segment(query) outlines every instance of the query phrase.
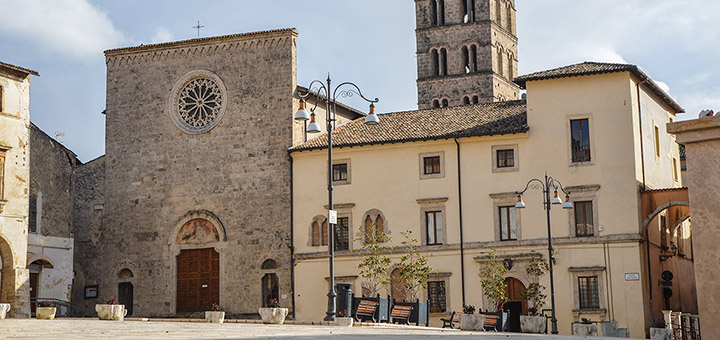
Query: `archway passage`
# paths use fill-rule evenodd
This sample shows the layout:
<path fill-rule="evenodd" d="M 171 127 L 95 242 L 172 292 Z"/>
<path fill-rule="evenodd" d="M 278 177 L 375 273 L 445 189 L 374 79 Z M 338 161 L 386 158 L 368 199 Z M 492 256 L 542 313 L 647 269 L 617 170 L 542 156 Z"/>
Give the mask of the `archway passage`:
<path fill-rule="evenodd" d="M 177 263 L 177 305 L 176 309 L 177 313 L 196 312 L 210 310 L 213 303 L 219 304 L 219 253 L 213 248 L 207 248 L 203 249 L 182 249 L 176 259 Z"/>
<path fill-rule="evenodd" d="M 527 302 L 523 298 L 523 293 L 525 292 L 526 288 L 520 280 L 512 277 L 505 278 L 506 290 L 506 295 L 507 299 L 503 307 L 504 311 L 508 312 L 508 331 L 515 332 L 521 332 L 520 323 L 520 315 L 527 314 Z"/>

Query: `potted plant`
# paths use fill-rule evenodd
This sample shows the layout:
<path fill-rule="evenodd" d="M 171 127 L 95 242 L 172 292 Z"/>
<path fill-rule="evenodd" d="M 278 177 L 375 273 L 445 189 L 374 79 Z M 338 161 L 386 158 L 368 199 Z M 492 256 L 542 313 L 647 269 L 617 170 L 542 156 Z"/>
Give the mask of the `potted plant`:
<path fill-rule="evenodd" d="M 56 311 L 56 307 L 52 301 L 45 300 L 39 303 L 36 309 L 36 319 L 42 319 L 51 320 L 55 318 Z"/>
<path fill-rule="evenodd" d="M 206 322 L 211 323 L 218 323 L 222 324 L 224 321 L 225 313 L 218 303 L 213 303 L 211 307 L 212 311 L 206 311 L 205 314 L 205 318 Z"/>
<path fill-rule="evenodd" d="M 406 299 L 411 302 L 398 302 L 397 305 L 408 305 L 414 307 L 408 321 L 417 325 L 424 324 L 429 325 L 429 310 L 427 301 L 423 303 L 419 299 L 422 290 L 427 288 L 427 282 L 436 271 L 429 266 L 427 258 L 420 253 L 417 248 L 419 243 L 417 239 L 412 238 L 412 230 L 406 230 L 400 234 L 406 239 L 401 242 L 401 248 L 403 248 L 403 254 L 397 267 L 400 271 L 397 279 L 404 283 L 404 287 L 406 292 Z"/>
<path fill-rule="evenodd" d="M 118 304 L 116 299 L 114 297 L 110 297 L 106 299 L 105 304 L 96 304 L 95 308 L 99 319 L 102 320 L 108 320 L 123 321 L 127 313 L 124 305 Z"/>
<path fill-rule="evenodd" d="M 335 323 L 337 326 L 352 327 L 354 322 L 353 318 L 349 317 L 348 314 L 347 310 L 342 310 L 336 313 Z"/>
<path fill-rule="evenodd" d="M 497 315 L 501 317 L 500 324 L 495 326 L 504 331 L 504 327 L 507 318 L 505 313 L 501 310 L 506 299 L 506 293 L 505 274 L 508 270 L 497 257 L 496 249 L 492 249 L 488 255 L 488 261 L 484 268 L 481 269 L 479 273 L 481 285 L 483 289 L 483 293 L 489 302 L 491 310 Z"/>
<path fill-rule="evenodd" d="M 526 268 L 526 272 L 530 278 L 531 282 L 521 296 L 530 305 L 528 308 L 528 315 L 520 315 L 520 324 L 522 332 L 527 333 L 544 333 L 546 328 L 546 317 L 539 314 L 542 308 L 545 304 L 545 300 L 547 296 L 543 293 L 545 287 L 539 283 L 540 278 L 546 274 L 549 270 L 549 265 L 542 257 L 533 257 Z"/>
<path fill-rule="evenodd" d="M 279 303 L 278 299 L 273 298 L 268 300 L 267 307 L 263 307 L 259 308 L 259 313 L 261 317 L 264 324 L 283 324 L 288 312 L 288 308 L 282 308 Z"/>

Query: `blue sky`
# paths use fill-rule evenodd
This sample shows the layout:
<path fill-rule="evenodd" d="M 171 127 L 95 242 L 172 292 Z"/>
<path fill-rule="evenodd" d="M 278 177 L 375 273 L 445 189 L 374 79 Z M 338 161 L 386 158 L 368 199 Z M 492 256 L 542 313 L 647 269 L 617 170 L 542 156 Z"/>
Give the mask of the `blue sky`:
<path fill-rule="evenodd" d="M 198 32 L 192 28 L 198 20 L 205 26 L 199 33 L 204 37 L 277 28 L 296 27 L 300 33 L 298 40 L 298 79 L 300 85 L 307 85 L 312 79 L 323 79 L 330 71 L 335 82 L 352 81 L 358 84 L 367 96 L 379 97 L 378 112 L 390 112 L 416 108 L 416 86 L 414 0 L 386 0 L 341 1 L 333 0 L 199 1 L 101 0 L 0 0 L 0 13 L 14 13 L 0 19 L 0 61 L 38 70 L 40 77 L 31 78 L 31 120 L 51 136 L 63 132 L 62 143 L 75 152 L 83 162 L 104 154 L 104 117 L 100 112 L 105 108 L 105 70 L 103 49 L 195 38 Z M 720 53 L 720 1 L 708 0 L 516 0 L 519 47 L 519 74 L 523 74 L 583 61 L 627 62 L 638 65 L 655 80 L 661 82 L 669 92 L 689 113 L 679 118 L 693 118 L 701 109 L 710 108 L 720 112 L 720 64 L 716 61 Z M 349 102 L 364 109 L 364 104 Z"/>

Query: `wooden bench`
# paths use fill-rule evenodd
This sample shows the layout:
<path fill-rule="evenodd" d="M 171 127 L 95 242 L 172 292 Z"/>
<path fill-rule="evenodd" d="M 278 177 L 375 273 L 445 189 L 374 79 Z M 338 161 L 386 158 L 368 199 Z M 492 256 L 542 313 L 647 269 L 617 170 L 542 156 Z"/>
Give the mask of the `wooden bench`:
<path fill-rule="evenodd" d="M 458 312 L 452 312 L 451 317 L 448 319 L 441 318 L 440 320 L 444 323 L 443 324 L 442 328 L 450 328 L 455 329 L 457 324 L 459 323 L 459 315 L 464 313 Z"/>
<path fill-rule="evenodd" d="M 414 307 L 410 306 L 394 305 L 391 312 L 391 318 L 393 323 L 403 321 L 404 323 L 409 325 L 409 318 L 413 308 Z"/>
<path fill-rule="evenodd" d="M 371 322 L 377 322 L 375 318 L 375 312 L 379 303 L 377 302 L 366 300 L 360 300 L 360 303 L 359 303 L 355 313 L 355 320 L 359 322 L 368 319 L 373 321 Z"/>
<path fill-rule="evenodd" d="M 498 321 L 499 321 L 500 317 L 497 315 L 489 314 L 485 314 L 485 319 L 483 327 L 486 331 L 496 331 Z"/>

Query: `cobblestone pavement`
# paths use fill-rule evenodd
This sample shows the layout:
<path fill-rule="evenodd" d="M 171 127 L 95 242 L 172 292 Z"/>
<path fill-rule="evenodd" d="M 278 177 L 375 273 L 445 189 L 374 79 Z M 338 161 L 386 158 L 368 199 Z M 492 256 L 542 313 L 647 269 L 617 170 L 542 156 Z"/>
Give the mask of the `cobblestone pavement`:
<path fill-rule="evenodd" d="M 513 340 L 581 339 L 582 337 L 472 332 L 432 329 L 371 327 L 341 327 L 327 326 L 239 324 L 232 323 L 220 324 L 210 324 L 198 322 L 112 321 L 102 321 L 95 319 L 74 319 L 62 318 L 53 320 L 19 319 L 8 319 L 0 320 L 0 339 L 272 339 L 295 340 L 307 339 L 362 340 L 397 339 L 407 340 L 444 338 L 462 340 L 466 339 Z M 592 337 L 599 340 L 604 338 Z"/>

